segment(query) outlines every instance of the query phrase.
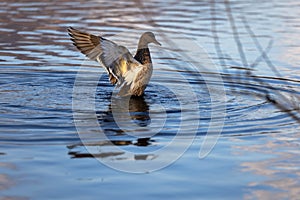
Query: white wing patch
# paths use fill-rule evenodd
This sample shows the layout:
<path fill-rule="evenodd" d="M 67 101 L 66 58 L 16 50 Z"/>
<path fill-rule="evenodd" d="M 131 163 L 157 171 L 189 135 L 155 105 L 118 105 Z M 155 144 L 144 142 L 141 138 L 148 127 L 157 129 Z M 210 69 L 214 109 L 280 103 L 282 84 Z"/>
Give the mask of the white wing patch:
<path fill-rule="evenodd" d="M 137 75 L 142 69 L 142 65 L 139 65 L 139 66 L 130 70 L 126 72 L 124 77 L 125 77 L 124 79 L 128 86 L 129 84 L 131 89 L 134 87 L 134 81 Z"/>

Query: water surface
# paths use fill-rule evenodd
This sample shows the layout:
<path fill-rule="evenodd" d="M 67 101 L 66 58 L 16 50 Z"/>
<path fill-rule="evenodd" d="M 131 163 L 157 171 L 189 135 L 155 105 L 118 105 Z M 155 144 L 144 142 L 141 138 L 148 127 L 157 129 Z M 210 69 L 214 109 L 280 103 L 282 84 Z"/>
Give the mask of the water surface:
<path fill-rule="evenodd" d="M 0 199 L 100 199 L 134 198 L 153 199 L 221 199 L 297 199 L 300 193 L 299 142 L 299 50 L 300 42 L 297 38 L 300 32 L 299 20 L 300 4 L 296 1 L 253 1 L 163 1 L 133 2 L 66 1 L 17 1 L 1 2 L 0 15 L 0 106 Z M 120 128 L 112 112 L 113 108 L 124 105 L 122 100 L 112 98 L 113 88 L 108 82 L 104 71 L 95 63 L 87 61 L 72 45 L 66 30 L 70 26 L 102 36 L 127 46 L 134 53 L 139 35 L 145 31 L 154 31 L 163 47 L 150 46 L 154 65 L 154 74 L 143 98 L 129 98 L 130 120 L 134 125 Z M 129 165 L 141 164 L 157 160 L 162 156 L 158 152 L 171 142 L 181 132 L 182 142 L 172 147 L 176 150 L 186 144 L 191 136 L 196 135 L 195 140 L 181 158 L 171 165 L 158 171 L 139 175 L 122 172 L 109 168 L 101 162 L 122 162 Z M 94 100 L 97 126 L 91 125 L 90 115 L 80 115 L 87 126 L 76 127 L 74 111 L 74 87 L 80 73 L 85 75 L 80 83 L 86 89 L 94 89 L 94 93 L 82 90 L 78 99 L 83 103 L 78 113 L 82 114 L 90 112 L 88 100 Z M 213 151 L 202 160 L 197 157 L 208 130 L 215 134 L 222 130 L 220 137 Z M 216 126 L 208 127 L 212 121 L 224 125 L 222 129 Z M 194 48 L 186 49 L 190 44 L 177 42 L 189 40 Z M 99 131 L 105 134 L 106 138 L 99 139 Z M 115 151 L 114 146 L 119 147 L 122 151 Z M 129 119 L 120 117 L 118 122 Z M 85 130 L 83 136 L 78 130 Z"/>

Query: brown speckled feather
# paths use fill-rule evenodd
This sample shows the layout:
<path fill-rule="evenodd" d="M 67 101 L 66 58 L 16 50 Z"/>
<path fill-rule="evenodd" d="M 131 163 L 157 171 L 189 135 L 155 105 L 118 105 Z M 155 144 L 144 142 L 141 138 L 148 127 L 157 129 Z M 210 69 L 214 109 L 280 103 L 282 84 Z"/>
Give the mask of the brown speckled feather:
<path fill-rule="evenodd" d="M 152 63 L 152 62 L 150 54 L 149 48 L 145 48 L 141 49 L 138 49 L 135 56 L 133 57 L 142 64 Z"/>

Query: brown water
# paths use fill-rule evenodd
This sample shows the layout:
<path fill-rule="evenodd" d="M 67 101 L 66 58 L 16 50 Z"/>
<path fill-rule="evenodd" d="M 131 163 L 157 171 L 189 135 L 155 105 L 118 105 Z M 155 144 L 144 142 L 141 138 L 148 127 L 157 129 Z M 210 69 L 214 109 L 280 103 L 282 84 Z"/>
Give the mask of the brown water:
<path fill-rule="evenodd" d="M 115 199 L 119 198 L 164 199 L 297 199 L 300 194 L 299 141 L 299 91 L 300 86 L 299 65 L 300 2 L 294 1 L 163 1 L 134 2 L 120 1 L 12 1 L 0 3 L 0 164 L 0 199 Z M 112 97 L 113 87 L 109 85 L 104 71 L 95 63 L 87 61 L 72 45 L 66 30 L 69 26 L 103 36 L 126 46 L 134 53 L 139 35 L 145 31 L 154 31 L 163 47 L 150 46 L 154 68 L 154 74 L 143 98 L 129 100 L 130 116 L 121 114 L 125 100 Z M 204 159 L 199 159 L 200 148 L 214 149 Z M 214 136 L 211 141 L 206 138 L 207 133 Z M 126 172 L 149 172 L 138 175 Z M 115 115 L 114 108 L 122 115 Z"/>

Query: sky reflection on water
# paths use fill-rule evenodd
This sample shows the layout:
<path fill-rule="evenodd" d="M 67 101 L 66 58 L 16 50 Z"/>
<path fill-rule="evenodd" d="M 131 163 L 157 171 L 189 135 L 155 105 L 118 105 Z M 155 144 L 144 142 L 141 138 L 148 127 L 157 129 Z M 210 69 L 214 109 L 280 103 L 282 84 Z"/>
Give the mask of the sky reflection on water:
<path fill-rule="evenodd" d="M 0 107 L 0 199 L 84 199 L 98 199 L 102 197 L 109 199 L 136 197 L 146 199 L 156 198 L 173 199 L 225 198 L 232 199 L 297 199 L 299 195 L 299 129 L 299 79 L 300 53 L 299 26 L 300 5 L 298 1 L 265 1 L 261 2 L 245 1 L 231 1 L 228 5 L 221 1 L 183 1 L 179 2 L 166 1 L 162 2 L 118 1 L 103 2 L 97 1 L 28 1 L 24 2 L 12 1 L 0 3 Z M 226 94 L 226 117 L 221 137 L 211 154 L 204 159 L 198 159 L 198 154 L 210 121 L 211 109 L 220 109 L 220 101 L 211 102 L 211 95 L 219 95 L 218 91 L 210 95 L 203 79 L 199 78 L 198 73 L 186 70 L 184 59 L 166 53 L 177 49 L 163 49 L 151 47 L 155 73 L 144 99 L 133 103 L 131 117 L 134 122 L 146 128 L 151 125 L 151 121 L 159 119 L 164 107 L 168 116 L 163 131 L 156 135 L 143 139 L 128 137 L 116 124 L 111 114 L 111 105 L 110 96 L 113 89 L 108 83 L 105 75 L 99 79 L 96 95 L 96 114 L 101 127 L 113 142 L 92 140 L 88 151 L 82 144 L 77 134 L 73 119 L 72 95 L 75 78 L 80 66 L 92 74 L 97 64 L 90 62 L 81 63 L 86 59 L 72 46 L 66 31 L 67 26 L 73 26 L 92 33 L 101 34 L 129 47 L 130 51 L 134 52 L 137 39 L 142 31 L 148 30 L 172 35 L 172 39 L 189 38 L 204 48 L 220 70 L 222 76 Z M 192 124 L 196 120 L 200 122 L 195 141 L 185 154 L 177 161 L 170 166 L 156 172 L 140 175 L 133 175 L 113 170 L 92 158 L 91 153 L 108 161 L 120 160 L 125 163 L 144 162 L 160 157 L 154 151 L 162 148 L 174 138 L 182 111 L 188 114 L 191 110 L 178 110 L 178 101 L 168 89 L 162 86 L 168 82 L 179 88 L 181 82 L 172 80 L 173 75 L 179 72 L 186 77 L 192 88 L 197 89 L 196 95 L 199 101 L 200 116 L 183 118 Z M 247 68 L 243 62 L 229 18 L 232 14 L 249 67 L 254 63 L 253 68 Z M 279 72 L 280 76 L 270 68 L 270 64 L 262 56 L 254 39 L 257 39 L 271 62 Z M 137 152 L 134 156 L 110 150 L 111 143 L 125 150 Z M 256 37 L 252 38 L 242 18 L 245 18 Z M 200 66 L 204 61 L 195 59 L 195 65 Z M 167 44 L 162 34 L 158 34 L 163 43 Z M 215 75 L 203 70 L 202 75 Z M 184 95 L 189 96 L 189 91 L 181 91 Z M 128 33 L 128 37 L 121 37 L 123 32 Z M 185 132 L 189 133 L 189 127 L 184 127 Z M 229 4 L 232 12 L 228 12 Z"/>

